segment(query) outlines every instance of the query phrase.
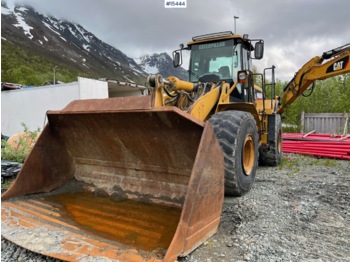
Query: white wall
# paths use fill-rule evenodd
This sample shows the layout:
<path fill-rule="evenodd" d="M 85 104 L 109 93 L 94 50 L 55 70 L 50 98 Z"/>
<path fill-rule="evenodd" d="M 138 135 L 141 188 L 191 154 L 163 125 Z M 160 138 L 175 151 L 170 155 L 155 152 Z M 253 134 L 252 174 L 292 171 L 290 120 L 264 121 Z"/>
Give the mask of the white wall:
<path fill-rule="evenodd" d="M 9 91 L 5 91 L 1 92 L 1 133 L 8 136 L 14 135 L 12 134 L 23 131 L 23 127 L 21 125 L 22 122 L 31 130 L 35 130 L 38 128 L 43 129 L 46 113 L 49 110 L 58 110 L 64 108 L 67 104 L 73 100 L 78 99 L 79 95 L 79 87 L 77 82 L 68 84 L 47 86 L 43 87 L 39 87 Z"/>
<path fill-rule="evenodd" d="M 60 110 L 62 109 L 73 100 L 81 99 L 102 98 L 108 98 L 108 83 L 104 81 L 100 81 L 92 79 L 83 78 L 79 77 L 77 82 L 72 83 L 30 88 L 1 92 L 1 131 L 3 135 L 10 136 L 24 130 L 20 123 L 24 123 L 30 130 L 43 129 L 45 121 L 46 113 L 49 110 Z"/>
<path fill-rule="evenodd" d="M 79 77 L 78 80 L 79 85 L 80 89 L 80 99 L 104 98 L 108 98 L 108 83 L 105 81 L 100 81 L 98 80 L 85 78 Z"/>

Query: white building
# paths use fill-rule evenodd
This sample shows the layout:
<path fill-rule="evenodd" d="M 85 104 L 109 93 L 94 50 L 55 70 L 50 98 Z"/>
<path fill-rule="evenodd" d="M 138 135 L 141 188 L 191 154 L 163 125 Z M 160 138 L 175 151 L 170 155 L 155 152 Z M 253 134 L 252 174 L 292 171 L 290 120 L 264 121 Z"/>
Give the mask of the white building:
<path fill-rule="evenodd" d="M 39 128 L 42 130 L 46 121 L 46 112 L 49 110 L 61 110 L 73 100 L 82 99 L 104 98 L 115 97 L 134 96 L 143 95 L 145 92 L 145 87 L 136 84 L 111 80 L 107 80 L 103 81 L 79 77 L 77 82 L 65 84 L 53 85 L 25 89 L 21 89 L 1 92 L 1 132 L 3 135 L 10 136 L 16 133 L 23 131 L 22 122 L 31 130 L 35 130 Z"/>

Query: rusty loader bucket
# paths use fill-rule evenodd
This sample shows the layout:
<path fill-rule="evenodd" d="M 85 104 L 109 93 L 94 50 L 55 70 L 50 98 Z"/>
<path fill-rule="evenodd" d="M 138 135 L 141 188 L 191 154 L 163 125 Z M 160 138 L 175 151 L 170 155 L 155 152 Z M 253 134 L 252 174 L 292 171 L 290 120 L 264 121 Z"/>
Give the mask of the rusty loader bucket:
<path fill-rule="evenodd" d="M 150 108 L 150 97 L 117 98 L 74 101 L 61 111 L 51 111 L 47 112 L 48 122 L 14 183 L 2 196 L 2 236 L 18 245 L 38 253 L 68 261 L 174 261 L 179 256 L 187 255 L 216 231 L 221 214 L 224 192 L 224 172 L 223 155 L 209 122 L 203 123 L 175 107 Z"/>

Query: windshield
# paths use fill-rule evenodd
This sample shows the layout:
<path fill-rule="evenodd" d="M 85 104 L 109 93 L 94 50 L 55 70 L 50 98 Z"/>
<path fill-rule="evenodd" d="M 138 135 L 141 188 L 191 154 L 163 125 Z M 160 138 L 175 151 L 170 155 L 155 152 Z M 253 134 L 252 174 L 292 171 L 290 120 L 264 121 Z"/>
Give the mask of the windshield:
<path fill-rule="evenodd" d="M 237 72 L 239 69 L 239 62 L 240 48 L 236 48 L 241 45 L 234 45 L 234 40 L 230 38 L 230 40 L 192 45 L 191 50 L 190 71 L 190 82 L 217 82 L 221 80 L 225 80 L 229 82 L 235 81 L 237 76 Z"/>

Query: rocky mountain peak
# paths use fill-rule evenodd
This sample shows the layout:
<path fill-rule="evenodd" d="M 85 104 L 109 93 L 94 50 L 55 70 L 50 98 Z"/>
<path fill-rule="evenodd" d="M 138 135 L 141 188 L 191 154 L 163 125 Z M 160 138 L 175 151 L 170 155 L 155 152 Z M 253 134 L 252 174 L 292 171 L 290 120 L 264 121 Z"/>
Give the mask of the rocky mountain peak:
<path fill-rule="evenodd" d="M 151 55 L 147 55 L 140 58 L 139 63 L 139 64 L 143 70 L 147 72 L 149 74 L 159 74 L 163 76 L 165 78 L 169 76 L 175 76 L 181 78 L 179 79 L 187 80 L 188 78 L 188 72 L 184 69 L 182 67 L 174 68 L 172 59 L 167 53 L 163 52 L 159 54 L 155 53 Z"/>

